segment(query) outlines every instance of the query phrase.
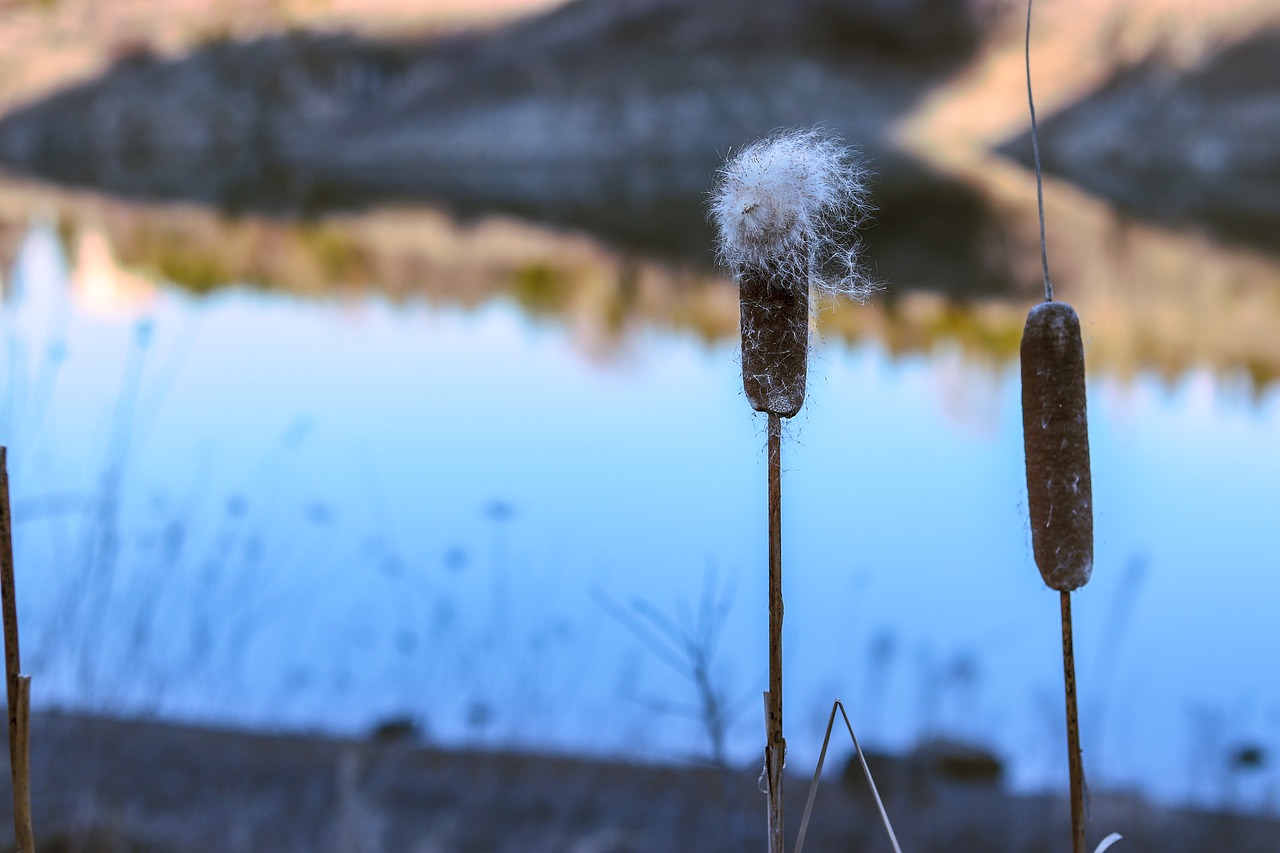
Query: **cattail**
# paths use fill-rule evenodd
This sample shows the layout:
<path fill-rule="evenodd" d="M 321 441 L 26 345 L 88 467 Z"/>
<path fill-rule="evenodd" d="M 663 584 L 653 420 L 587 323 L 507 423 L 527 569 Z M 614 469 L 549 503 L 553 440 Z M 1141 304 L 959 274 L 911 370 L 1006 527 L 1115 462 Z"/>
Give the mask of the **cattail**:
<path fill-rule="evenodd" d="M 1085 853 L 1086 829 L 1085 781 L 1080 741 L 1077 688 L 1075 669 L 1071 592 L 1089 581 L 1093 560 L 1092 494 L 1087 422 L 1084 362 L 1079 320 L 1070 305 L 1054 301 L 1048 261 L 1043 184 L 1031 73 L 1030 50 L 1033 0 L 1028 0 L 1025 42 L 1026 81 L 1036 185 L 1045 301 L 1029 311 L 1020 351 L 1023 394 L 1024 448 L 1034 555 L 1045 584 L 1059 592 L 1070 793 L 1073 853 Z"/>
<path fill-rule="evenodd" d="M 754 410 L 788 418 L 800 411 L 805 395 L 809 340 L 810 286 L 829 294 L 844 294 L 861 301 L 874 289 L 861 270 L 857 230 L 868 210 L 865 171 L 853 150 L 817 130 L 781 133 L 745 147 L 720 170 L 710 209 L 718 231 L 718 255 L 739 285 L 744 391 Z"/>
<path fill-rule="evenodd" d="M 1022 409 L 1028 498 L 1034 557 L 1046 585 L 1064 593 L 1083 586 L 1090 578 L 1093 561 L 1093 523 L 1090 460 L 1086 408 L 1085 371 L 1079 319 L 1069 304 L 1050 300 L 1036 305 L 1028 314 L 1021 345 Z"/>
<path fill-rule="evenodd" d="M 809 344 L 810 287 L 863 299 L 873 289 L 860 270 L 856 228 L 865 216 L 866 191 L 863 170 L 850 149 L 815 130 L 783 133 L 747 146 L 721 169 L 710 209 L 718 229 L 718 254 L 740 286 L 743 386 L 752 408 L 768 414 L 769 642 L 769 688 L 765 695 L 766 745 L 764 752 L 770 853 L 784 853 L 782 778 L 786 749 L 782 723 L 782 687 L 781 444 L 781 418 L 794 417 L 804 402 Z"/>

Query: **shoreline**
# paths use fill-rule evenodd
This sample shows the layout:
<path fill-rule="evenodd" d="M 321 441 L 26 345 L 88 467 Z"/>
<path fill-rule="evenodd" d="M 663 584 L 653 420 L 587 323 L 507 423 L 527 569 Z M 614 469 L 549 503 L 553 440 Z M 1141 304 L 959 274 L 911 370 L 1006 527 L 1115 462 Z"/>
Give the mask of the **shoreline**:
<path fill-rule="evenodd" d="M 763 833 L 764 812 L 753 769 L 720 769 L 496 750 L 442 749 L 416 741 L 395 726 L 370 739 L 252 732 L 61 713 L 39 713 L 32 722 L 33 805 L 40 848 L 147 851 L 300 851 L 522 851 L 739 850 L 752 848 Z M 872 761 L 890 814 L 902 842 L 914 851 L 982 849 L 991 853 L 1029 853 L 1067 835 L 1068 813 L 1065 795 L 1012 795 L 993 783 L 954 772 L 922 771 L 910 759 L 879 756 Z M 1133 850 L 1274 850 L 1280 843 L 1280 820 L 1153 806 L 1131 795 L 1094 792 L 1091 844 L 1118 830 Z M 876 850 L 885 842 L 860 773 L 823 779 L 808 836 L 815 849 Z M 788 786 L 789 830 L 797 832 L 809 779 L 794 773 Z"/>

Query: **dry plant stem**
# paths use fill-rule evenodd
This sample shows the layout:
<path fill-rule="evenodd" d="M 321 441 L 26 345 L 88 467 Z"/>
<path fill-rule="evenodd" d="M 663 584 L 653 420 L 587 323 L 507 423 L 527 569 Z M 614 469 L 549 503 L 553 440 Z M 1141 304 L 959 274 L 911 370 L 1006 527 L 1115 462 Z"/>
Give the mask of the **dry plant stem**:
<path fill-rule="evenodd" d="M 32 826 L 29 787 L 29 677 L 21 675 L 12 538 L 12 524 L 7 467 L 7 449 L 0 446 L 0 608 L 3 612 L 9 744 L 13 793 L 15 836 L 19 853 L 35 853 Z"/>
<path fill-rule="evenodd" d="M 16 687 L 14 679 L 21 671 L 17 620 L 12 541 L 12 526 L 7 467 L 7 448 L 0 447 L 0 606 L 2 610 L 7 693 L 7 702 L 11 717 L 16 704 Z M 12 738 L 12 725 L 9 732 Z"/>
<path fill-rule="evenodd" d="M 30 703 L 30 676 L 19 675 L 11 678 L 10 683 L 14 687 L 17 703 L 10 714 L 11 744 L 11 758 L 15 820 L 15 835 L 16 847 L 19 853 L 35 853 L 35 846 L 30 801 L 29 707 Z"/>
<path fill-rule="evenodd" d="M 1079 731 L 1070 592 L 1064 591 L 1060 593 L 1067 730 L 1068 757 L 1069 765 L 1073 843 L 1073 853 L 1085 853 L 1084 780 Z"/>
<path fill-rule="evenodd" d="M 841 714 L 879 811 L 880 816 L 895 853 L 902 852 L 872 774 L 857 739 L 847 713 L 841 701 L 836 698 L 830 715 L 800 826 L 794 853 L 802 853 L 804 842 L 816 797 L 818 787 L 837 711 Z"/>
<path fill-rule="evenodd" d="M 769 690 L 766 696 L 766 728 L 767 740 L 765 753 L 767 778 L 769 853 L 785 853 L 785 840 L 783 802 L 783 769 L 785 765 L 786 742 L 783 736 L 782 681 L 782 634 L 783 612 L 781 549 L 781 466 L 780 462 L 781 420 L 779 415 L 770 413 L 768 417 L 769 609 Z"/>

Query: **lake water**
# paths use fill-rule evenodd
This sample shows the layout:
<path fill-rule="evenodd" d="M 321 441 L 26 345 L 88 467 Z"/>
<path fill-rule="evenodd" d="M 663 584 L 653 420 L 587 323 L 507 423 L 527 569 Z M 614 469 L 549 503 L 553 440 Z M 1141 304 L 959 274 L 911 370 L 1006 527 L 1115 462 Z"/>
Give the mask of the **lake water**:
<path fill-rule="evenodd" d="M 244 725 L 359 733 L 391 718 L 413 718 L 431 742 L 622 754 L 645 760 L 706 760 L 713 752 L 683 636 L 708 654 L 710 684 L 727 711 L 723 748 L 732 763 L 751 764 L 761 748 L 765 660 L 765 426 L 743 400 L 734 338 L 674 323 L 634 321 L 606 345 L 564 313 L 537 311 L 499 286 L 477 299 L 387 296 L 374 289 L 316 296 L 248 281 L 201 293 L 114 265 L 111 239 L 32 216 L 4 267 L 2 442 L 9 447 L 24 652 L 35 704 Z M 815 348 L 809 402 L 785 433 L 786 706 L 792 770 L 812 768 L 833 698 L 844 698 L 861 739 L 897 750 L 932 736 L 978 742 L 1004 755 L 1017 790 L 1065 787 L 1058 596 L 1044 587 L 1029 553 L 1017 366 L 1005 348 L 976 352 L 962 331 L 943 331 L 907 347 L 887 335 L 831 333 Z M 1097 542 L 1094 580 L 1074 597 L 1086 767 L 1093 787 L 1134 787 L 1162 799 L 1273 809 L 1276 768 L 1232 769 L 1230 755 L 1247 745 L 1280 752 L 1280 684 L 1268 677 L 1280 590 L 1272 549 L 1280 466 L 1280 391 L 1248 371 L 1194 355 L 1178 368 L 1094 357 L 1114 346 L 1102 308 L 1082 309 L 1091 361 L 1089 395 Z"/>

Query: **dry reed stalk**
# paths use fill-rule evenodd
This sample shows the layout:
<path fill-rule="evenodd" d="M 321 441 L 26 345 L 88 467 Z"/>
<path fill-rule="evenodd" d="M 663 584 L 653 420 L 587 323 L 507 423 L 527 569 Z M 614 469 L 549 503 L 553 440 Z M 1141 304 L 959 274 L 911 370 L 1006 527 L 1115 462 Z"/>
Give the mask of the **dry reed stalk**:
<path fill-rule="evenodd" d="M 1086 846 L 1086 828 L 1085 781 L 1080 742 L 1074 655 L 1070 592 L 1062 591 L 1060 597 L 1063 655 L 1064 681 L 1067 727 L 1067 741 L 1072 822 L 1072 841 L 1074 853 L 1084 853 Z"/>
<path fill-rule="evenodd" d="M 35 853 L 35 847 L 30 803 L 29 726 L 30 677 L 21 674 L 12 537 L 12 521 L 7 468 L 7 448 L 0 447 L 0 607 L 3 611 L 3 623 L 8 715 L 8 725 L 14 816 L 15 837 L 18 853 Z"/>
<path fill-rule="evenodd" d="M 781 532 L 781 417 L 771 412 L 768 416 L 768 493 L 769 561 L 768 596 L 769 604 L 769 690 L 765 693 L 766 713 L 766 733 L 765 764 L 767 777 L 769 853 L 783 853 L 785 849 L 785 826 L 782 790 L 786 751 L 786 743 L 783 732 L 782 651 L 782 628 L 784 609 L 782 589 Z"/>

